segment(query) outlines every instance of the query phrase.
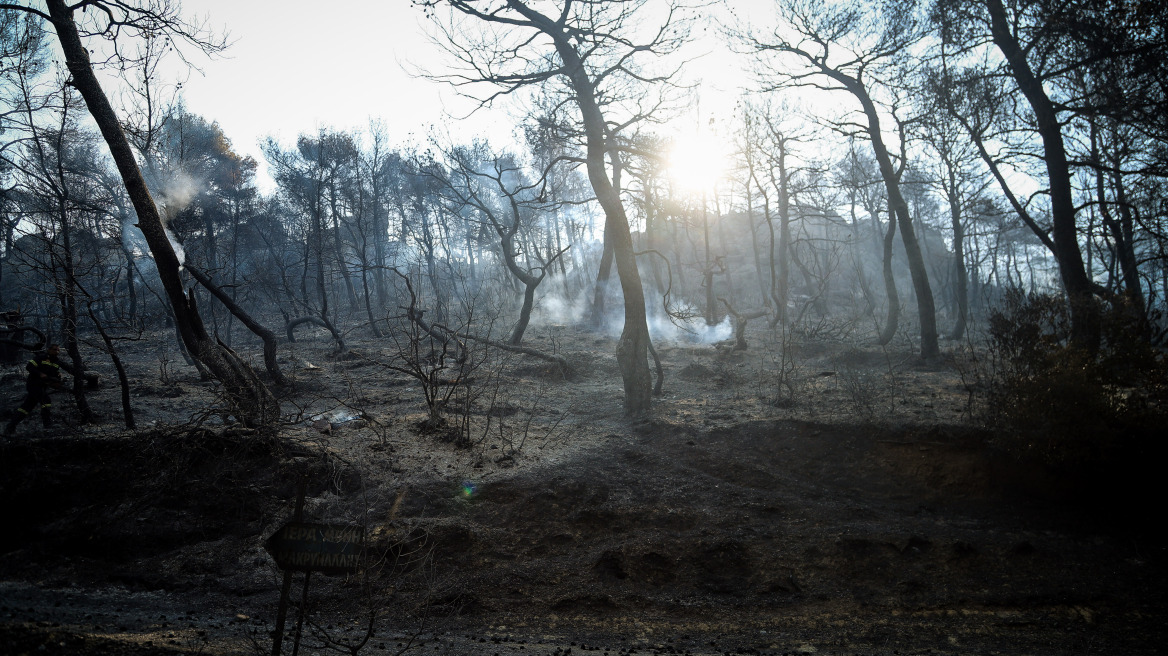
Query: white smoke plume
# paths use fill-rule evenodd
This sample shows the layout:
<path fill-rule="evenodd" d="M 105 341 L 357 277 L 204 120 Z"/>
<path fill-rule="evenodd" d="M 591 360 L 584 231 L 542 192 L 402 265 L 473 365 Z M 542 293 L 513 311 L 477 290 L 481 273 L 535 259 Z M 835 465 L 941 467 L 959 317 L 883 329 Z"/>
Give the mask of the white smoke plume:
<path fill-rule="evenodd" d="M 670 308 L 676 313 L 687 318 L 669 317 L 663 307 L 661 298 L 649 291 L 646 304 L 648 328 L 654 343 L 676 342 L 690 344 L 712 344 L 732 338 L 733 331 L 732 322 L 728 316 L 715 326 L 707 325 L 701 312 L 687 304 Z M 577 293 L 575 300 L 568 299 L 557 285 L 538 298 L 533 313 L 533 324 L 578 325 L 589 321 L 590 295 L 586 293 Z M 608 310 L 606 319 L 600 328 L 602 332 L 614 338 L 618 337 L 623 329 L 624 322 L 623 301 L 620 296 L 619 284 L 614 282 L 605 301 Z"/>
<path fill-rule="evenodd" d="M 154 193 L 168 240 L 178 259 L 180 268 L 185 264 L 185 250 L 175 237 L 169 227 L 170 220 L 189 205 L 197 194 L 201 185 L 189 175 L 183 172 L 178 172 L 156 182 Z"/>
<path fill-rule="evenodd" d="M 692 308 L 686 308 L 686 313 L 693 317 L 684 319 L 670 319 L 664 312 L 659 305 L 647 317 L 651 337 L 656 342 L 677 342 L 691 344 L 712 344 L 729 339 L 733 332 L 732 322 L 728 316 L 715 326 L 707 325 L 703 316 Z"/>
<path fill-rule="evenodd" d="M 165 232 L 172 248 L 178 260 L 180 271 L 185 263 L 185 251 L 181 244 L 176 240 L 169 228 L 164 226 Z"/>
<path fill-rule="evenodd" d="M 536 301 L 533 311 L 533 323 L 547 325 L 576 325 L 585 322 L 588 317 L 588 302 L 580 300 L 573 301 L 567 297 L 565 288 L 566 282 L 561 275 L 544 282 L 538 290 Z"/>
<path fill-rule="evenodd" d="M 133 219 L 125 216 L 122 221 L 121 239 L 125 250 L 133 254 L 140 254 L 148 251 L 148 246 L 142 233 Z"/>

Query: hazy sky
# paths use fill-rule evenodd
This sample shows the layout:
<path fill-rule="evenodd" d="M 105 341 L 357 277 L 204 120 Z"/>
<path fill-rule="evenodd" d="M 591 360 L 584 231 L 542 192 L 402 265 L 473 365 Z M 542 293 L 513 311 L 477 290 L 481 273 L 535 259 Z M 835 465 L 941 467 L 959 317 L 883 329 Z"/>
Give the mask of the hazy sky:
<path fill-rule="evenodd" d="M 441 54 L 425 37 L 422 13 L 405 0 L 341 1 L 326 3 L 315 0 L 182 0 L 185 15 L 205 18 L 212 27 L 229 33 L 234 45 L 219 59 L 199 62 L 203 73 L 192 72 L 182 91 L 189 110 L 219 123 L 238 152 L 249 154 L 262 163 L 258 142 L 269 134 L 288 144 L 299 134 L 322 126 L 340 129 L 365 128 L 371 118 L 382 118 L 394 143 L 406 142 L 412 134 L 424 139 L 428 126 L 436 124 L 459 139 L 485 134 L 505 138 L 509 125 L 504 115 L 485 113 L 464 121 L 453 121 L 442 111 L 444 106 L 462 116 L 470 107 L 447 87 L 408 75 L 401 65 L 406 61 L 440 70 Z M 705 79 L 702 114 L 731 105 L 738 95 L 732 89 L 741 81 L 723 55 L 716 54 L 687 66 L 688 76 Z M 724 50 L 712 21 L 703 21 L 694 34 L 710 43 L 703 50 Z"/>
<path fill-rule="evenodd" d="M 382 118 L 395 141 L 407 139 L 410 132 L 424 132 L 428 124 L 447 123 L 441 107 L 459 104 L 449 90 L 426 80 L 411 78 L 400 65 L 401 60 L 433 61 L 436 49 L 425 38 L 419 23 L 422 13 L 409 6 L 408 0 L 321 3 L 317 0 L 185 0 L 182 7 L 187 15 L 207 18 L 209 26 L 229 32 L 233 44 L 224 57 L 202 63 L 183 87 L 188 110 L 219 122 L 237 150 L 262 160 L 257 143 L 269 134 L 289 143 L 301 132 L 310 132 L 321 126 L 343 129 L 365 128 L 371 118 Z"/>

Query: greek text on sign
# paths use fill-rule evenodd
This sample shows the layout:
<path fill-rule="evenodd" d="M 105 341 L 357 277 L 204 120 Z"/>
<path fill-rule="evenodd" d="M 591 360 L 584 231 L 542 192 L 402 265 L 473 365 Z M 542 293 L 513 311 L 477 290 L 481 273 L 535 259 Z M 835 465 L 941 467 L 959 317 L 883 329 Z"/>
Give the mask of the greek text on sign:
<path fill-rule="evenodd" d="M 359 569 L 361 551 L 364 544 L 364 528 L 358 527 L 291 522 L 282 527 L 265 542 L 265 547 L 281 569 L 303 571 L 318 571 L 328 574 L 352 573 Z"/>

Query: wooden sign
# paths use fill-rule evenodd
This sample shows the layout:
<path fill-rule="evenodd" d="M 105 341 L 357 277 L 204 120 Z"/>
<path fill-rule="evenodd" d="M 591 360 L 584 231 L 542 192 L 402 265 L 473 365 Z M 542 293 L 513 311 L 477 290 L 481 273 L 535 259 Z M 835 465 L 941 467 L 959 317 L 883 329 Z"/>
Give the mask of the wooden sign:
<path fill-rule="evenodd" d="M 267 540 L 265 547 L 280 569 L 309 572 L 314 571 L 330 574 L 346 574 L 359 570 L 361 552 L 364 545 L 364 529 L 360 527 L 294 522 L 288 522 Z"/>

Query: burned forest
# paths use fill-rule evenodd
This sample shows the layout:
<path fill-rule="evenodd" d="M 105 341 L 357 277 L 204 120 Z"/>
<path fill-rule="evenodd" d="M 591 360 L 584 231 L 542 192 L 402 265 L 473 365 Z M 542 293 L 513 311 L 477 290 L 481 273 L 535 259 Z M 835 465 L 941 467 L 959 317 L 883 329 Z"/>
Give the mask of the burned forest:
<path fill-rule="evenodd" d="M 163 0 L 18 0 L 0 3 L 0 497 L 0 655 L 405 654 L 572 656 L 580 654 L 1161 654 L 1168 636 L 1168 552 L 1156 524 L 1168 402 L 1168 9 L 1150 2 L 953 0 L 858 2 L 691 0 L 418 0 L 353 7 Z M 263 92 L 235 98 L 234 74 Z"/>

